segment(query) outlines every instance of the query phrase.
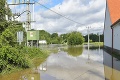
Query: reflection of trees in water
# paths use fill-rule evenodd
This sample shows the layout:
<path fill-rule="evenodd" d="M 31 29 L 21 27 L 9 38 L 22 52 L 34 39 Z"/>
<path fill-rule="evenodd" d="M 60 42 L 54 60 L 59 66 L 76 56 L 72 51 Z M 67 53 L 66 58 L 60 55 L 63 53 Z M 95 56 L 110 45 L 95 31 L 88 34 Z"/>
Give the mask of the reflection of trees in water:
<path fill-rule="evenodd" d="M 49 45 L 40 45 L 39 48 L 43 50 L 48 51 L 51 53 L 58 53 L 58 47 L 61 46 L 56 44 L 53 44 Z"/>
<path fill-rule="evenodd" d="M 103 49 L 103 46 L 98 47 L 100 46 L 90 46 L 89 49 L 91 50 L 100 49 L 98 48 Z M 85 49 L 88 49 L 88 47 L 85 47 Z"/>
<path fill-rule="evenodd" d="M 83 49 L 82 45 L 81 47 L 69 47 L 63 50 L 66 52 L 68 52 L 69 55 L 76 57 L 82 54 L 83 50 Z"/>

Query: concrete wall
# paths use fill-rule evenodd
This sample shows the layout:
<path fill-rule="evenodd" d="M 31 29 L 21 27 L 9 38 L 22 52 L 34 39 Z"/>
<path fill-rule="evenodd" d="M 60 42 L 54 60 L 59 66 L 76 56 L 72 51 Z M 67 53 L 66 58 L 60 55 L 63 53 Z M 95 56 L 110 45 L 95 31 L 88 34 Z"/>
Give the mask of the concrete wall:
<path fill-rule="evenodd" d="M 120 50 L 120 23 L 118 23 L 118 24 L 114 26 L 113 31 L 113 48 L 119 50 Z"/>
<path fill-rule="evenodd" d="M 103 24 L 105 24 L 104 28 L 105 26 L 104 31 L 104 45 L 110 47 L 112 47 L 112 30 L 110 26 L 112 25 L 111 18 L 110 20 L 110 15 L 109 10 L 107 5 L 106 7 L 106 9 L 105 16 L 106 14 L 105 19 L 105 23 Z"/>

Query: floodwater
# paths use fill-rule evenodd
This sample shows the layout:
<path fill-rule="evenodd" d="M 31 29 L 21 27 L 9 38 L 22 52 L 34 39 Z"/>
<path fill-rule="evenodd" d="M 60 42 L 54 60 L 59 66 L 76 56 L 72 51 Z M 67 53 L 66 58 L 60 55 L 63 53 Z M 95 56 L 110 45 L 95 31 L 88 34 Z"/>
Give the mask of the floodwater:
<path fill-rule="evenodd" d="M 31 69 L 28 69 L 21 71 L 10 74 L 4 75 L 5 76 L 0 76 L 0 80 L 120 80 L 120 59 L 118 55 L 111 55 L 108 51 L 104 50 L 103 49 L 103 48 L 91 46 L 89 50 L 88 51 L 87 45 L 81 46 L 71 47 L 54 45 L 50 46 L 46 46 L 48 47 L 43 46 L 41 47 L 46 47 L 42 49 L 51 49 L 51 53 L 49 57 L 41 64 L 40 65 L 35 67 Z"/>

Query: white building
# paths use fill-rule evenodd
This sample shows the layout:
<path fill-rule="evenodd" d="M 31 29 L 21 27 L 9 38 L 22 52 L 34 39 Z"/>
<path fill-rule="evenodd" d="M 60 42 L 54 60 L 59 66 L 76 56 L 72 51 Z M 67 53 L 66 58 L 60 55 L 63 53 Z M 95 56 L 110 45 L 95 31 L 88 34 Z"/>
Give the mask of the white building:
<path fill-rule="evenodd" d="M 39 40 L 39 44 L 47 44 L 47 41 L 45 40 Z"/>
<path fill-rule="evenodd" d="M 104 26 L 104 44 L 105 48 L 111 48 L 111 50 L 115 50 L 120 51 L 120 0 L 107 0 L 106 5 L 105 19 Z"/>

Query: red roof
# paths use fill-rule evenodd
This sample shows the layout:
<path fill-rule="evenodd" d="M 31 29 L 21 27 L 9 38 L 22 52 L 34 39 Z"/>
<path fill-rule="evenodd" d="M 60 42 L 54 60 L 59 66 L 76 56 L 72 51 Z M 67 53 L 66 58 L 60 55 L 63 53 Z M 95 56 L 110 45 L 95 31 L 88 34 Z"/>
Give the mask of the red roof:
<path fill-rule="evenodd" d="M 107 0 L 108 8 L 110 13 L 110 17 L 113 25 L 114 22 L 115 23 L 119 18 L 120 20 L 120 0 Z"/>

